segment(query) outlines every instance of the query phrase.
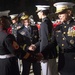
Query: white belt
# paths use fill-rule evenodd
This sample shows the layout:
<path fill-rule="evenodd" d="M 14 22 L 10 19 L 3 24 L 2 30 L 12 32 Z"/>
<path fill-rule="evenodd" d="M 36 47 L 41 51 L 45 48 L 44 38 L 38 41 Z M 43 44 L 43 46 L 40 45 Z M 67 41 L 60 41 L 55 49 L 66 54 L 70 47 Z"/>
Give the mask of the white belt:
<path fill-rule="evenodd" d="M 10 58 L 16 56 L 12 54 L 8 54 L 6 55 L 0 55 L 0 59 Z"/>

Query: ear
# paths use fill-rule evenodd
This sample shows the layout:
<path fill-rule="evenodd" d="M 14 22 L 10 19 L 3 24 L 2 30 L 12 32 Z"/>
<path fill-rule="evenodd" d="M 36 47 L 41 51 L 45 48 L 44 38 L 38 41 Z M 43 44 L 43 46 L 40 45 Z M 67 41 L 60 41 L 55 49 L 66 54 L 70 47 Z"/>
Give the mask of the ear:
<path fill-rule="evenodd" d="M 67 10 L 68 15 L 71 16 L 72 12 L 71 10 Z"/>

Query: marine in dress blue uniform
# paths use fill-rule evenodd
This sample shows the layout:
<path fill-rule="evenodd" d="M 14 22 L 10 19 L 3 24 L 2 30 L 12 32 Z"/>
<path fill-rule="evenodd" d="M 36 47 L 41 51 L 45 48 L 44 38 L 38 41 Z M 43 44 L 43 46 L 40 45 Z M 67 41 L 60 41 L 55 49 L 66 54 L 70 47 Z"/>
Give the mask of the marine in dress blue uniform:
<path fill-rule="evenodd" d="M 36 45 L 36 47 L 40 46 L 40 51 L 41 53 L 46 46 L 47 46 L 50 41 L 50 39 L 52 32 L 52 27 L 53 29 L 52 23 L 48 17 L 49 12 L 50 14 L 49 10 L 50 6 L 48 5 L 36 5 L 37 9 L 36 11 L 39 18 L 40 19 L 42 19 L 41 26 L 40 24 L 39 37 L 40 37 L 38 42 L 34 45 Z M 42 74 L 44 75 L 57 75 L 56 69 L 56 60 L 55 62 L 57 55 L 57 54 L 56 50 L 55 50 L 54 50 L 54 54 L 50 52 L 49 53 L 47 56 L 46 54 L 44 60 L 42 60 L 43 62 L 41 62 L 42 70 Z M 55 69 L 55 72 L 52 71 Z M 55 47 L 54 47 L 54 49 L 57 49 Z M 44 62 L 45 60 L 47 62 Z M 55 67 L 52 66 L 54 66 L 55 64 Z M 54 73 L 55 73 L 56 74 L 54 74 Z"/>
<path fill-rule="evenodd" d="M 38 28 L 36 26 L 28 25 L 29 26 L 23 25 L 23 27 L 18 30 L 17 38 L 18 37 L 17 39 L 19 44 L 22 48 L 30 46 L 32 44 L 33 44 L 37 42 L 39 37 L 38 32 Z M 23 70 L 22 75 L 29 75 L 31 64 L 32 64 L 34 75 L 41 75 L 41 69 L 40 62 L 37 62 L 36 57 L 35 56 L 37 52 L 38 54 L 39 50 L 39 46 L 31 55 L 33 55 L 29 58 L 31 59 L 22 60 L 23 66 Z M 23 20 L 24 22 L 24 20 L 29 21 L 29 19 L 28 15 L 24 15 L 20 18 Z M 29 22 L 28 21 L 28 23 L 29 23 Z M 23 24 L 24 24 L 24 23 L 23 22 Z M 26 50 L 25 49 L 25 51 L 26 51 Z"/>
<path fill-rule="evenodd" d="M 63 24 L 58 25 L 53 32 L 52 37 L 52 43 L 49 44 L 46 48 L 49 46 L 51 50 L 54 46 L 58 45 L 59 49 L 59 53 L 58 64 L 58 70 L 60 74 L 61 75 L 75 75 L 75 27 L 74 29 L 75 25 L 75 21 L 73 20 L 71 14 L 72 16 L 72 11 L 71 10 L 75 4 L 74 3 L 66 2 L 57 2 L 59 3 L 55 3 L 54 5 L 56 8 L 56 12 L 60 18 L 62 14 L 64 14 L 66 18 L 62 23 Z M 45 49 L 44 51 L 46 51 L 42 53 L 45 54 L 45 52 L 48 53 Z M 60 20 L 62 21 L 61 17 Z"/>
<path fill-rule="evenodd" d="M 17 37 L 17 31 L 20 27 L 21 28 L 22 25 L 18 23 L 18 14 L 12 14 L 11 16 L 10 14 L 11 22 L 12 33 L 15 37 L 16 39 Z"/>

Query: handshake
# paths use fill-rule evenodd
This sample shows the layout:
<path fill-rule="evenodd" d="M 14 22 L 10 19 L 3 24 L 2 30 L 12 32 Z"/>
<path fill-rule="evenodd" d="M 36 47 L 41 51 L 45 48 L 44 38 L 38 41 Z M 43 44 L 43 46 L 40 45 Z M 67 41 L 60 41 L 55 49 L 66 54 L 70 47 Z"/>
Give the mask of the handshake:
<path fill-rule="evenodd" d="M 40 61 L 44 58 L 42 53 L 37 53 L 35 56 L 35 57 L 37 61 Z M 35 51 L 36 48 L 35 44 L 32 44 L 27 48 L 31 51 Z"/>
<path fill-rule="evenodd" d="M 36 47 L 35 44 L 32 44 L 27 48 L 31 51 L 35 51 Z"/>

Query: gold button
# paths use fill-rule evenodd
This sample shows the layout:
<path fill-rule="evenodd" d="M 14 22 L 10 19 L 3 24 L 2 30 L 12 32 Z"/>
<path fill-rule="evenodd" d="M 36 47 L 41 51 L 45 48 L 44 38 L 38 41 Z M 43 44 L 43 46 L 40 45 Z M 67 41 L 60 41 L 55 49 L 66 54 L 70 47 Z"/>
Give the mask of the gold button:
<path fill-rule="evenodd" d="M 63 34 L 66 34 L 66 32 L 63 32 Z"/>
<path fill-rule="evenodd" d="M 65 38 L 62 39 L 65 40 Z"/>
<path fill-rule="evenodd" d="M 75 57 L 74 58 L 75 60 Z"/>
<path fill-rule="evenodd" d="M 37 36 L 33 36 L 36 38 L 37 38 Z"/>
<path fill-rule="evenodd" d="M 73 44 L 74 44 L 74 40 L 70 40 L 70 43 Z"/>
<path fill-rule="evenodd" d="M 64 44 L 61 45 L 64 46 Z"/>
<path fill-rule="evenodd" d="M 57 36 L 58 38 L 58 35 Z"/>
<path fill-rule="evenodd" d="M 66 26 L 63 27 L 66 28 Z"/>

